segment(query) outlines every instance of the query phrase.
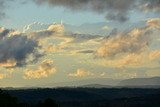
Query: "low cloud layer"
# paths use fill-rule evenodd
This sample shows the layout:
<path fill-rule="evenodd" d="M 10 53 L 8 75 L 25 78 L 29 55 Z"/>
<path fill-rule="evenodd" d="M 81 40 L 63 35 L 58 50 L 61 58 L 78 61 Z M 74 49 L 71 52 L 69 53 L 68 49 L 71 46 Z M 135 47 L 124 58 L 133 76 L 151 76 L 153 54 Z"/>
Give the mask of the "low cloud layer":
<path fill-rule="evenodd" d="M 109 20 L 115 20 L 120 22 L 124 22 L 128 20 L 129 18 L 129 14 L 132 10 L 136 10 L 144 12 L 160 12 L 160 1 L 158 0 L 121 0 L 31 0 L 34 2 L 39 5 L 48 4 L 51 6 L 58 6 L 67 8 L 71 10 L 72 11 L 92 11 L 96 13 L 105 15 L 106 19 Z M 3 19 L 5 16 L 6 15 L 5 11 L 6 7 L 7 7 L 11 6 L 7 4 L 12 1 L 13 2 L 18 2 L 14 0 L 0 0 L 0 19 Z M 23 0 L 21 1 L 17 1 L 20 3 L 28 2 L 27 0 Z M 27 28 L 26 30 L 28 30 Z"/>

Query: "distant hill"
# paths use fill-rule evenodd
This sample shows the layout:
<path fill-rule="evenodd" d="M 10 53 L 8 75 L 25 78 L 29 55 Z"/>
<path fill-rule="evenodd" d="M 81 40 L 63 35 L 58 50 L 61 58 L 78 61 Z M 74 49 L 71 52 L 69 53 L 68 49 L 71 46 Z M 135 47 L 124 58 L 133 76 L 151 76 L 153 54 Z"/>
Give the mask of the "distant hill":
<path fill-rule="evenodd" d="M 92 84 L 92 86 L 96 84 L 103 84 L 100 86 L 104 85 L 102 86 L 115 86 L 122 80 L 117 79 L 105 78 L 90 78 L 92 79 L 80 80 L 67 82 L 53 83 L 46 84 L 42 87 L 78 87 L 86 85 Z"/>
<path fill-rule="evenodd" d="M 114 86 L 107 85 L 95 84 L 90 84 L 86 85 L 83 85 L 78 87 L 91 88 L 112 88 Z"/>
<path fill-rule="evenodd" d="M 120 81 L 121 82 L 117 85 L 119 86 L 160 86 L 160 77 L 153 77 L 151 78 L 138 78 L 128 79 Z"/>
<path fill-rule="evenodd" d="M 135 78 L 122 80 L 118 79 L 104 78 L 94 78 L 83 80 L 72 81 L 68 82 L 52 83 L 47 84 L 40 86 L 43 87 L 79 87 L 96 88 L 109 88 L 116 87 L 114 88 L 118 87 L 117 88 L 123 87 L 136 88 L 160 88 L 160 77 L 154 77 L 150 78 Z"/>

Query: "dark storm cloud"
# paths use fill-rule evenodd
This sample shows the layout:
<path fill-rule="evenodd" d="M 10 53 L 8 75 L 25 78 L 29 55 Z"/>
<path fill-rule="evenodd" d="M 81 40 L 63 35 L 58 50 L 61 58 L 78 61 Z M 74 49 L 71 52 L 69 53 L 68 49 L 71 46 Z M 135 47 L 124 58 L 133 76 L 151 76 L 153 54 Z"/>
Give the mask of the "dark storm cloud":
<path fill-rule="evenodd" d="M 8 29 L 4 29 L 0 27 L 0 39 L 5 38 L 3 37 L 7 36 L 7 34 L 11 31 Z"/>
<path fill-rule="evenodd" d="M 68 8 L 74 11 L 79 10 L 91 10 L 98 13 L 103 14 L 107 14 L 106 17 L 109 20 L 117 20 L 123 22 L 127 20 L 128 19 L 127 15 L 128 11 L 129 10 L 131 9 L 135 1 L 136 0 L 33 0 L 38 4 L 48 3 L 49 5 L 56 6 L 63 6 Z"/>
<path fill-rule="evenodd" d="M 110 20 L 116 20 L 122 22 L 124 22 L 128 20 L 129 18 L 128 13 L 132 10 L 152 11 L 152 10 L 156 11 L 160 11 L 160 0 L 32 0 L 34 1 L 38 4 L 40 5 L 44 4 L 48 4 L 52 6 L 60 6 L 68 8 L 73 11 L 83 11 L 90 10 L 95 12 L 99 14 L 105 14 L 107 19 Z"/>
<path fill-rule="evenodd" d="M 129 20 L 128 15 L 127 17 L 125 12 L 125 14 L 117 13 L 119 14 L 109 13 L 106 15 L 106 18 L 109 20 L 117 20 L 121 22 L 125 22 L 125 21 Z"/>
<path fill-rule="evenodd" d="M 38 46 L 37 42 L 27 38 L 28 37 L 21 34 L 14 34 L 14 31 L 11 30 L 11 31 L 7 29 L 4 29 L 4 30 L 0 32 L 0 36 L 4 37 L 2 38 L 0 38 L 0 66 L 5 67 L 9 67 L 22 66 L 24 63 L 25 65 L 28 59 L 29 61 L 28 56 L 29 55 L 33 55 L 34 58 L 37 58 L 38 57 L 38 53 L 37 53 L 36 49 Z"/>
<path fill-rule="evenodd" d="M 141 9 L 147 11 L 160 12 L 160 0 L 144 0 L 142 1 L 141 1 L 140 5 Z"/>
<path fill-rule="evenodd" d="M 148 11 L 148 12 L 152 11 L 160 12 L 160 0 L 30 0 L 33 1 L 40 5 L 44 4 L 48 4 L 52 6 L 60 6 L 68 8 L 73 11 L 91 11 L 95 12 L 99 14 L 103 14 L 107 16 L 104 16 L 109 20 L 116 20 L 120 22 L 124 22 L 128 20 L 129 18 L 129 17 L 128 13 L 132 10 L 137 10 Z M 5 8 L 9 6 L 8 3 L 12 1 L 13 2 L 18 2 L 22 4 L 26 4 L 27 0 L 0 0 L 0 19 L 4 18 L 5 16 Z"/>

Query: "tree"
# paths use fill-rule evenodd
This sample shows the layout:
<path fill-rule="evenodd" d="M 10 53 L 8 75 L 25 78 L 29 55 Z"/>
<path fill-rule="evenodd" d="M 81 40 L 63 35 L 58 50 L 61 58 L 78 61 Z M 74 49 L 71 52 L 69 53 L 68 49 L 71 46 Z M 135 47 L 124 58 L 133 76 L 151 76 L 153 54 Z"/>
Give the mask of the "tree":
<path fill-rule="evenodd" d="M 57 103 L 52 99 L 50 98 L 48 98 L 42 102 L 39 102 L 37 105 L 37 107 L 59 107 Z"/>

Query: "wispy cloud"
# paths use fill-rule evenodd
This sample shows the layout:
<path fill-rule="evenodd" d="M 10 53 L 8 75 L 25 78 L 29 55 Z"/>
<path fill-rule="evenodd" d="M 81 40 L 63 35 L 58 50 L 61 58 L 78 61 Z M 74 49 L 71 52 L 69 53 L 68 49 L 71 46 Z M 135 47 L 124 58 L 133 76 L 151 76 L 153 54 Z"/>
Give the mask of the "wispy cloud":
<path fill-rule="evenodd" d="M 152 60 L 156 59 L 156 58 L 160 57 L 160 50 L 156 50 L 149 53 L 149 59 Z"/>
<path fill-rule="evenodd" d="M 95 75 L 89 71 L 87 71 L 83 69 L 76 69 L 78 70 L 74 73 L 70 73 L 69 76 L 74 77 L 83 77 Z"/>
<path fill-rule="evenodd" d="M 2 74 L 1 72 L 0 77 L 0 79 L 3 79 L 9 77 L 9 75 L 7 74 Z"/>

